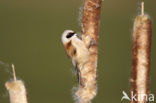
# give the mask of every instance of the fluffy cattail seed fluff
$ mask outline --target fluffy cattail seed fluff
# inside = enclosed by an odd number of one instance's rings
[[[132,37],[133,39],[132,56],[132,69],[131,86],[131,91],[135,93],[134,94],[138,95],[140,94],[144,94],[148,95],[149,89],[149,78],[150,62],[150,58],[151,40],[152,29],[151,25],[152,23],[149,17],[149,16],[144,14],[144,4],[142,1],[141,11],[141,15],[138,15],[135,19],[133,29],[133,33]],[[131,103],[147,103],[147,97],[139,98],[137,95],[137,101],[131,101]],[[141,102],[136,102],[139,100],[141,100]]]
[[[6,87],[9,93],[10,97],[10,103],[28,103],[27,100],[26,94],[26,90],[24,84],[21,80],[16,80],[15,69],[14,70],[14,65],[12,65],[14,80],[12,81],[8,81],[5,83],[5,87]]]

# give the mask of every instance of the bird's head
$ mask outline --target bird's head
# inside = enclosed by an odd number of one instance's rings
[[[70,30],[65,30],[62,35],[62,40],[63,44],[65,44],[69,43],[72,39],[73,38],[77,37],[77,35],[74,31]]]

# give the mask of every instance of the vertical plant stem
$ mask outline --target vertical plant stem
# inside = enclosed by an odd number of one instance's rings
[[[141,15],[139,15],[135,18],[133,30],[133,39],[132,56],[132,66],[131,89],[131,93],[135,94],[137,98],[135,99],[137,100],[132,100],[131,103],[148,103],[149,85],[149,80],[150,62],[150,57],[151,41],[152,27],[151,23],[152,23],[149,17],[150,16],[145,15],[144,12],[144,4],[142,1],[141,11]],[[140,94],[143,94],[147,96],[140,97]]]
[[[14,80],[13,81],[9,81],[5,83],[5,85],[8,91],[9,91],[10,99],[10,103],[28,103],[26,95],[26,90],[24,84],[21,80],[16,80],[16,76],[14,66],[12,63],[13,74]]]
[[[96,96],[97,92],[97,85],[96,81],[97,75],[97,67],[98,49],[98,40],[99,34],[98,36],[99,31],[100,15],[101,10],[101,6],[102,0],[84,0],[84,6],[83,10],[82,25],[81,23],[82,29],[82,39],[89,51],[89,57],[87,62],[85,63],[80,71],[80,77],[81,81],[78,91],[77,90],[76,95],[78,98],[78,103],[91,103],[91,100]]]

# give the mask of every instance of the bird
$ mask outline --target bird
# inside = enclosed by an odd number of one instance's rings
[[[70,30],[65,30],[62,34],[62,42],[65,48],[67,54],[69,58],[70,58],[75,69],[78,74],[78,80],[80,83],[80,72],[83,67],[83,66],[87,61],[89,56],[89,52],[87,47],[86,47],[84,43],[78,35],[78,33],[77,35],[74,31]]]

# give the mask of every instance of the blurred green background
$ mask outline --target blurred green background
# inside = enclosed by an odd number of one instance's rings
[[[15,63],[17,77],[25,82],[28,94],[29,103],[73,103],[72,94],[72,89],[77,83],[76,78],[73,74],[73,69],[72,65],[70,61],[67,57],[63,46],[61,42],[61,33],[66,29],[71,29],[77,32],[81,32],[79,15],[81,15],[80,10],[82,7],[82,0],[0,0],[0,103],[9,103],[9,96],[4,86],[5,82],[12,78],[11,69],[10,64]],[[131,67],[131,44],[132,42],[131,37],[133,21],[134,17],[138,14],[140,9],[139,7],[141,0],[104,0],[102,6],[99,48],[98,73],[98,94],[92,103],[121,103],[122,92],[123,90],[129,93],[129,83]],[[156,18],[156,0],[145,0],[145,10],[151,17],[153,21],[152,51],[151,56],[151,72],[150,89],[151,93],[156,94],[156,51],[156,26],[155,22]],[[124,100],[123,103],[128,103],[128,101]]]

